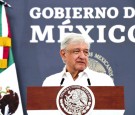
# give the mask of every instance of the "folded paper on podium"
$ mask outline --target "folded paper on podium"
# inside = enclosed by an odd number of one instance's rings
[[[124,103],[124,87],[122,86],[91,86],[88,88],[90,88],[94,95],[95,99],[95,104],[94,109],[92,113],[92,115],[123,115],[125,110]],[[27,109],[28,115],[32,115],[36,113],[39,114],[49,114],[60,115],[60,114],[56,105],[56,98],[58,93],[62,87],[56,86],[58,87],[28,87],[27,90]]]

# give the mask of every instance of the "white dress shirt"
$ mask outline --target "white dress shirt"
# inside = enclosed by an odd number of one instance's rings
[[[63,71],[59,73],[57,73],[46,78],[43,83],[42,86],[60,86],[60,84],[62,80],[63,77],[64,79],[62,86],[75,85],[89,86],[87,78],[88,80],[89,78],[91,85],[92,86],[114,86],[114,84],[112,78],[106,74],[102,73],[99,73],[91,70],[87,67],[84,71],[79,73],[78,78],[75,80],[74,81],[70,73],[68,72],[66,72],[66,67],[64,67]]]

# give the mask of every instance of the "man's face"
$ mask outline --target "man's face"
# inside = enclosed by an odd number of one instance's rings
[[[82,71],[87,67],[88,63],[88,53],[89,53],[88,49],[88,45],[86,43],[82,42],[77,42],[79,43],[73,43],[69,44],[65,50],[61,51],[61,54],[62,58],[64,61],[66,65],[68,71],[71,72],[78,72]]]

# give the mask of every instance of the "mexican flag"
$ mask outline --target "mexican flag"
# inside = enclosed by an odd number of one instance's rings
[[[21,99],[18,82],[16,71],[16,69],[13,56],[12,49],[12,45],[11,41],[12,41],[11,35],[7,18],[6,14],[5,5],[0,2],[0,115],[12,115],[10,114],[17,115],[23,115],[23,112]]]

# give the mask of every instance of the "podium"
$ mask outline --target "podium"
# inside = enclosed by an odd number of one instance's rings
[[[95,105],[94,110],[107,110],[118,111],[120,112],[121,110],[123,114],[125,108],[124,105],[124,87],[122,86],[91,86],[89,87],[93,93],[95,97]],[[56,98],[58,93],[62,87],[56,86],[58,87],[28,87],[27,90],[27,111],[35,110],[39,111],[46,110],[57,110],[56,102]]]

